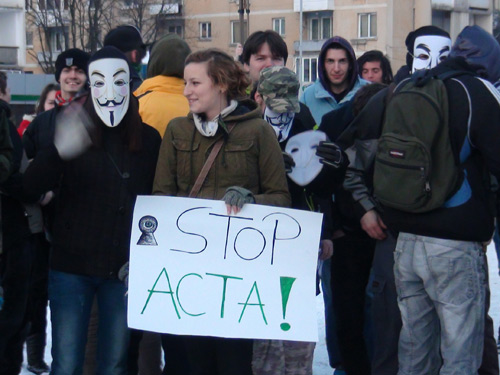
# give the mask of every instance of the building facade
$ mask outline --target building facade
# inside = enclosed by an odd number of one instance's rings
[[[2,36],[0,43],[0,70],[22,71],[26,64],[26,50],[25,27],[24,0],[0,0],[0,33]]]
[[[122,23],[137,24],[133,11],[146,15],[154,29],[154,40],[165,33],[176,33],[185,39],[193,50],[215,47],[234,55],[237,43],[241,42],[239,9],[243,4],[244,20],[243,25],[244,37],[257,30],[273,29],[283,37],[288,47],[289,55],[287,66],[296,71],[302,81],[306,84],[315,80],[317,76],[317,60],[320,49],[325,40],[339,34],[351,42],[358,56],[371,49],[381,50],[389,57],[395,70],[405,63],[406,50],[404,42],[409,31],[424,25],[433,24],[447,30],[454,38],[465,25],[477,24],[491,32],[493,21],[492,15],[500,0],[265,0],[123,0],[118,2],[109,0],[114,6],[113,10],[104,10],[104,16],[99,23],[100,30],[94,39],[101,39],[108,29]],[[77,37],[71,31],[71,21],[65,0],[0,0],[0,24],[5,30],[0,51],[4,61],[0,63],[6,69],[18,68],[37,73],[43,72],[39,64],[49,55],[48,60],[54,61],[58,53],[67,46],[74,46],[69,41]],[[34,26],[32,9],[53,9],[46,21],[48,27],[43,30],[48,36],[41,36],[40,30]],[[41,42],[44,38],[49,41],[49,47],[42,48]],[[81,2],[92,9],[92,0],[85,0]],[[87,48],[88,42],[82,43]]]
[[[368,50],[377,49],[388,55],[395,71],[405,63],[406,48],[404,42],[409,31],[424,25],[433,24],[447,30],[454,39],[464,26],[476,24],[491,32],[495,5],[492,0],[272,0],[252,0],[250,4],[245,0],[183,0],[179,5],[183,10],[179,17],[184,19],[184,27],[181,32],[193,50],[211,47],[219,48],[233,55],[240,38],[240,4],[244,4],[244,23],[245,35],[258,30],[273,29],[281,35],[287,44],[289,52],[288,67],[295,70],[303,83],[307,84],[317,79],[317,60],[320,49],[325,40],[335,35],[342,36],[351,42],[358,57]]]

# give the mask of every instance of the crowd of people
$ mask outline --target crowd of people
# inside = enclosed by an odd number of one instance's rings
[[[167,35],[148,47],[135,27],[121,26],[108,32],[102,49],[91,55],[74,47],[60,53],[55,64],[55,83],[44,88],[34,114],[28,114],[17,128],[11,121],[10,96],[6,74],[0,72],[0,375],[18,375],[23,361],[23,347],[26,342],[28,370],[36,374],[169,375],[311,375],[315,343],[307,342],[161,334],[127,328],[128,256],[135,197],[148,194],[224,200],[229,214],[236,214],[248,203],[323,212],[317,281],[324,300],[328,359],[334,375],[499,374],[497,347],[489,307],[489,290],[485,250],[494,233],[500,172],[500,94],[495,86],[500,82],[500,44],[478,26],[466,27],[453,43],[447,31],[428,25],[410,32],[405,42],[407,50],[406,64],[394,75],[389,61],[381,51],[367,51],[358,58],[350,42],[338,35],[324,42],[318,60],[318,80],[303,90],[295,73],[287,67],[288,47],[278,33],[269,30],[252,33],[234,57],[214,48],[192,52],[186,42],[176,35]],[[305,168],[301,176],[291,178],[293,171],[303,167],[290,150],[318,160],[320,168]],[[52,329],[52,364],[44,363],[48,302]],[[307,133],[319,135],[313,149],[301,150],[296,138]],[[147,77],[143,82],[137,71],[149,47]],[[424,164],[413,165],[423,150]]]

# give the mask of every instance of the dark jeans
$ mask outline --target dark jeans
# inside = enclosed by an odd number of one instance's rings
[[[82,374],[89,322],[94,296],[97,296],[98,306],[97,356],[96,373],[110,375],[127,375],[127,352],[129,340],[129,330],[127,326],[125,284],[117,279],[107,279],[100,277],[85,276],[50,270],[49,275],[49,295],[51,312],[52,332],[52,354],[53,358],[51,375]]]
[[[8,247],[4,247],[0,265],[0,284],[4,290],[4,303],[3,308],[0,312],[0,375],[15,375],[19,374],[23,360],[23,345],[26,338],[28,317],[27,310],[30,286],[30,280],[34,256],[34,239],[31,237],[27,239],[22,239]]]
[[[249,339],[237,339],[202,336],[184,336],[186,347],[191,368],[190,375],[252,375],[252,368],[253,340]]]
[[[355,234],[348,233],[344,236],[334,240],[334,253],[332,259],[332,281],[333,305],[337,322],[337,334],[343,367],[349,375],[370,375],[370,361],[364,335],[366,289],[370,273],[374,249],[375,241]]]

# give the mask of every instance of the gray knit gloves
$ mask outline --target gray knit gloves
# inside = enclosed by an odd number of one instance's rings
[[[244,204],[249,203],[255,203],[255,199],[251,191],[242,187],[236,186],[232,186],[227,189],[223,198],[224,201],[228,207],[228,215],[232,210],[235,214],[240,211]]]

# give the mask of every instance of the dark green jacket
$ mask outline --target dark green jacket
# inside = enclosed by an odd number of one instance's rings
[[[225,120],[226,124],[236,124],[228,136],[211,169],[198,195],[199,198],[210,199],[221,199],[229,186],[238,186],[243,187],[253,192],[257,204],[288,207],[291,203],[289,195],[281,150],[273,130],[261,117],[260,111],[251,101],[243,101]],[[217,140],[224,136],[224,130],[219,127],[217,134],[213,137],[205,137],[196,129],[191,112],[187,117],[176,118],[169,123],[162,142],[153,188],[153,194],[187,197],[213,147]]]

